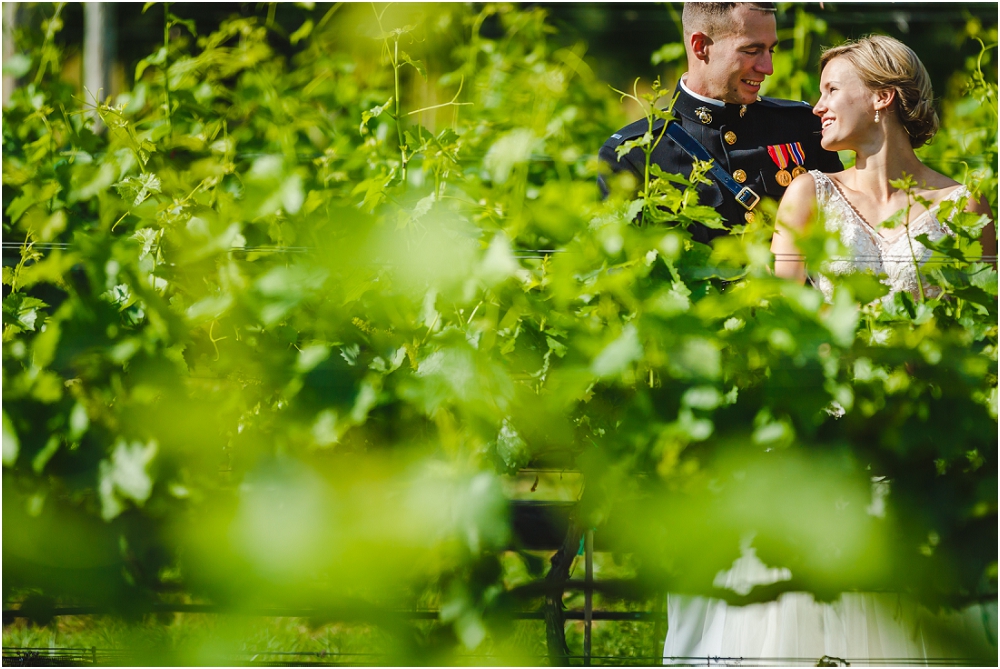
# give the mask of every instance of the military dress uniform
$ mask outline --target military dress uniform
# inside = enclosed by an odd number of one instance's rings
[[[764,97],[749,105],[730,104],[714,105],[694,97],[679,84],[673,114],[684,129],[707,150],[717,164],[741,186],[748,187],[762,198],[780,199],[793,176],[805,170],[816,169],[825,172],[838,172],[844,169],[836,153],[821,148],[821,122],[808,103]],[[649,128],[648,120],[643,118],[616,132],[601,148],[598,156],[616,172],[630,170],[642,183],[645,161],[642,149],[636,148],[618,160],[615,149],[624,142],[642,136]],[[716,209],[729,226],[745,223],[747,211],[729,190],[722,187],[710,173],[712,186],[698,185],[700,204]],[[664,136],[651,155],[651,161],[666,172],[690,176],[694,160],[668,136]],[[727,232],[695,224],[690,229],[695,240],[706,243],[711,239]],[[654,122],[653,135],[657,138],[665,122],[661,119]],[[605,197],[609,191],[603,177],[599,177],[599,184]]]

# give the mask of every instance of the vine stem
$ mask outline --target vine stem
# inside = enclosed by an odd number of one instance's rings
[[[164,74],[165,109],[168,126],[172,131],[172,121],[171,100],[169,80],[169,37],[170,23],[169,2],[164,2],[164,24],[163,33],[164,55],[163,76]]]
[[[394,73],[395,94],[394,98],[395,112],[395,117],[397,128],[397,133],[401,157],[401,179],[405,184],[407,176],[407,161],[400,112],[400,89],[398,45],[399,39],[398,34],[394,40],[394,52],[392,62]]]
[[[907,204],[905,212],[905,230],[911,257],[913,263],[921,301],[922,303],[926,301],[925,293],[919,267],[914,250],[910,233],[910,213],[912,205],[910,200],[911,194],[909,188],[907,191]]]
[[[50,57],[52,50],[49,48],[54,41],[57,28],[60,24],[60,15],[66,3],[62,2],[55,4],[55,10],[53,16],[46,25],[46,30],[41,58],[34,82],[35,87],[40,84],[44,75],[45,71],[48,66],[53,66],[53,73],[55,73],[56,60]]]

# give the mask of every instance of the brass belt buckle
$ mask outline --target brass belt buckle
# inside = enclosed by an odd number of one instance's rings
[[[748,187],[743,187],[741,191],[736,196],[736,201],[742,205],[747,211],[752,211],[754,207],[760,202],[760,196],[758,195]]]

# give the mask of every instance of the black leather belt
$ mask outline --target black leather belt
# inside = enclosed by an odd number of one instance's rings
[[[706,149],[676,121],[672,121],[667,124],[666,134],[673,140],[691,157],[703,161],[710,161],[712,166],[709,172],[717,181],[734,195],[737,202],[748,211],[752,211],[761,199],[752,189],[741,185],[719,166]]]

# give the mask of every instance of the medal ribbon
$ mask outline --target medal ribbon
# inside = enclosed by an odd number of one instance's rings
[[[779,170],[784,170],[787,166],[789,161],[784,149],[781,145],[769,145],[767,150],[772,160],[779,168]]]
[[[797,167],[798,166],[802,166],[804,162],[804,151],[799,141],[791,144],[786,145]]]

